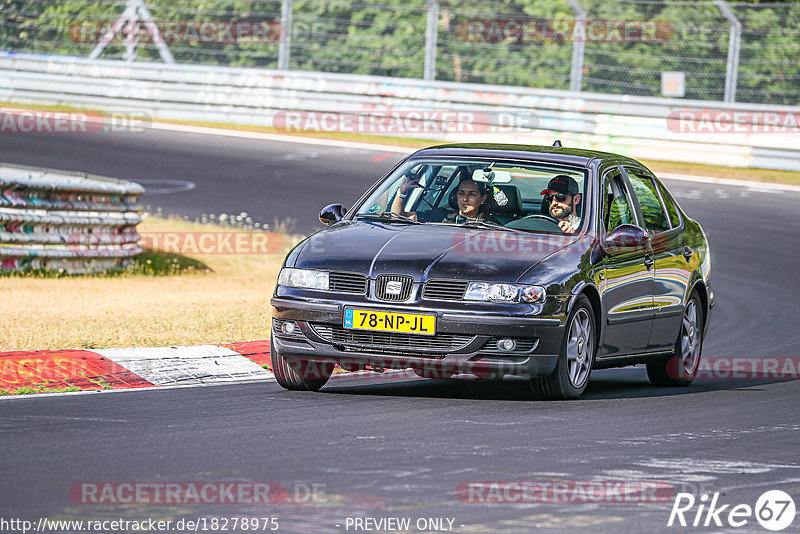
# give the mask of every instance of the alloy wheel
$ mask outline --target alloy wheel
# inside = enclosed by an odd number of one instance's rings
[[[698,317],[697,306],[695,300],[690,300],[687,305],[683,318],[682,324],[681,345],[681,357],[684,369],[687,373],[692,374],[698,364],[701,347],[701,340],[698,322]]]
[[[567,342],[567,352],[568,376],[573,387],[580,388],[588,378],[594,346],[594,339],[591,321],[588,312],[585,308],[581,308],[575,315],[570,325],[569,336]]]

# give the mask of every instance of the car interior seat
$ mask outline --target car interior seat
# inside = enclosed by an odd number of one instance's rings
[[[506,224],[511,221],[522,217],[523,213],[523,202],[521,192],[517,186],[510,184],[496,184],[495,187],[504,193],[508,201],[505,205],[499,205],[490,189],[487,200],[488,212],[495,220],[501,224]]]

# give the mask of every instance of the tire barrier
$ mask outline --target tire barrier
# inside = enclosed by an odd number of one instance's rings
[[[559,138],[563,144],[620,153],[633,158],[800,171],[800,107],[761,105],[560,91],[542,89],[330,73],[86,59],[0,52],[0,101],[21,105],[67,105],[103,111],[110,116],[72,117],[71,129],[89,133],[96,131],[139,131],[152,119],[242,124],[290,129],[419,137],[450,142],[498,142],[548,145]],[[7,131],[25,130],[33,119],[6,109],[3,119]]]
[[[74,274],[94,273],[127,268],[133,263],[134,257],[143,251],[137,244],[140,237],[135,227],[142,220],[137,198],[145,191],[143,187],[136,183],[98,176],[0,163],[0,271],[46,270]]]

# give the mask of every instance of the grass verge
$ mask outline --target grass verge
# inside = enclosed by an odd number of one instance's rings
[[[0,351],[82,349],[118,347],[212,344],[269,339],[271,308],[269,302],[283,257],[293,240],[284,235],[285,243],[276,253],[241,253],[237,250],[211,254],[179,254],[154,250],[140,256],[135,268],[127,272],[105,275],[67,276],[55,273],[31,273],[3,276],[0,285],[0,322],[3,334],[0,338]],[[152,235],[184,233],[221,235],[226,232],[247,233],[231,227],[213,224],[202,224],[151,216],[138,226],[139,233]]]
[[[51,388],[38,384],[32,384],[34,385],[21,387],[8,391],[0,389],[0,395],[18,395],[42,393],[56,393],[80,391],[82,389],[76,386],[64,387],[55,387]]]

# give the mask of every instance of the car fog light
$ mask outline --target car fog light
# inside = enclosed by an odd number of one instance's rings
[[[516,343],[513,339],[507,338],[503,338],[498,341],[498,346],[501,350],[508,351],[513,351],[516,347]]]
[[[281,328],[281,332],[287,335],[290,335],[294,333],[296,329],[296,327],[295,323],[288,321],[286,321],[282,323]]]

